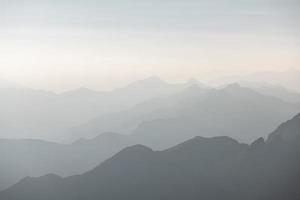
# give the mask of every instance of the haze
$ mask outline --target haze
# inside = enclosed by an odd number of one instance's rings
[[[157,1],[135,0],[109,1],[81,0],[72,1],[68,0],[19,1],[15,0],[0,0],[0,78],[32,88],[60,91],[81,87],[87,87],[93,89],[109,89],[122,86],[127,83],[153,75],[157,75],[165,80],[173,82],[182,81],[192,77],[205,81],[213,79],[217,77],[231,75],[242,75],[258,71],[277,70],[284,70],[289,68],[300,69],[299,48],[300,40],[299,11],[300,5],[298,0],[262,0],[243,1],[223,0],[210,2],[193,0],[185,1],[174,0]]]

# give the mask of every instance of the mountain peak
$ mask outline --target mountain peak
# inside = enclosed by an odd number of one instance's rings
[[[284,141],[289,143],[290,142],[294,142],[294,140],[299,139],[300,139],[300,113],[299,113],[291,119],[286,122],[281,124],[274,132],[270,134],[267,141],[270,142],[277,139],[279,137]]]
[[[100,165],[94,169],[96,171],[102,167],[100,166],[109,166],[109,169],[111,165],[117,166],[121,164],[119,163],[131,165],[138,161],[145,160],[147,160],[155,155],[155,152],[151,149],[143,145],[137,144],[139,145],[135,145],[128,147],[127,147],[119,152],[109,159],[104,162]]]
[[[185,83],[190,86],[193,85],[197,85],[199,87],[203,88],[207,88],[209,87],[198,80],[194,78],[189,78],[191,79],[187,79],[189,80]]]
[[[112,132],[105,132],[101,134],[93,138],[93,139],[106,138],[114,138],[119,137],[122,136],[120,137],[124,136],[118,133]]]
[[[22,179],[21,180],[18,184],[26,184],[30,182],[38,180],[38,181],[53,182],[59,181],[63,179],[63,178],[55,174],[54,174],[50,173],[52,174],[48,174],[38,177],[30,177],[28,176]]]
[[[221,90],[231,94],[239,95],[239,96],[244,98],[251,97],[251,98],[261,96],[259,97],[264,96],[250,88],[242,86],[238,83],[233,83],[226,86],[222,89]]]
[[[196,148],[197,149],[207,145],[216,146],[224,145],[227,146],[235,145],[239,144],[237,141],[229,137],[225,136],[219,136],[210,138],[200,137],[202,136],[197,136],[193,138],[175,146],[165,151],[184,151],[188,149],[192,149]]]
[[[73,144],[89,144],[91,142],[97,142],[101,141],[105,142],[110,141],[116,141],[116,139],[118,139],[126,137],[126,136],[113,132],[105,132],[103,133],[98,135],[94,137],[89,139],[85,138],[81,138],[77,140],[74,141]]]
[[[134,145],[126,148],[121,151],[120,153],[122,152],[127,154],[136,153],[140,154],[152,152],[151,153],[154,151],[152,149],[143,145],[139,144],[135,145]]]
[[[265,143],[264,138],[261,137],[259,138],[253,142],[250,146],[254,148],[256,148],[264,145]]]

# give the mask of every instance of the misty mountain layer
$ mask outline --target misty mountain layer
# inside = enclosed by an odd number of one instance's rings
[[[25,199],[36,200],[87,200],[102,199],[109,200],[126,199],[130,200],[139,199],[179,199],[195,200],[200,199],[237,199],[255,200],[264,199],[281,200],[286,199],[295,200],[299,199],[300,193],[298,187],[300,183],[300,153],[299,149],[300,141],[300,113],[292,119],[281,125],[270,135],[266,141],[261,137],[250,145],[242,144],[228,137],[219,137],[209,138],[197,137],[163,151],[154,151],[147,147],[139,145],[126,148],[94,169],[81,175],[64,178],[51,174],[37,178],[26,178],[10,188],[0,193],[0,200],[21,200]]]
[[[64,177],[82,173],[93,168],[122,149],[135,144],[142,144],[157,150],[165,149],[197,136],[211,137],[216,136],[229,136],[240,141],[252,142],[257,138],[262,136],[267,137],[266,133],[273,131],[277,125],[294,115],[299,109],[297,104],[286,103],[276,98],[265,96],[235,84],[218,90],[195,85],[189,87],[176,94],[152,99],[137,105],[132,108],[122,112],[107,114],[95,119],[86,125],[74,129],[73,134],[80,134],[75,137],[91,137],[91,139],[80,139],[71,144],[60,144],[38,140],[27,139],[13,140],[0,140],[0,155],[1,159],[0,174],[0,190],[10,186],[26,176],[39,176],[49,173],[54,173]],[[126,136],[114,133],[102,133],[107,130],[131,130],[132,134]]]
[[[98,117],[84,125],[73,128],[72,132],[74,138],[83,137],[93,137],[107,131],[126,133],[133,133],[132,137],[136,138],[143,144],[156,149],[164,149],[170,147],[195,136],[204,136],[208,137],[219,136],[229,136],[240,141],[249,143],[260,137],[266,137],[266,134],[274,130],[278,124],[290,118],[300,111],[300,104],[287,103],[274,97],[266,96],[244,87],[242,87],[237,84],[231,84],[224,88],[220,89],[209,89],[193,85],[179,93],[162,98],[156,98],[137,105],[126,111],[116,113],[112,113]]]
[[[61,144],[43,141],[41,140],[23,139],[17,140],[6,140],[4,139],[0,140],[0,156],[1,160],[0,171],[0,191],[14,184],[26,176],[41,176],[50,173],[54,173],[63,176],[68,176],[83,173],[93,168],[122,149],[131,145],[137,144],[132,138],[113,133],[105,133],[90,140],[81,139],[71,144]]]
[[[191,80],[185,83],[175,84],[170,84],[163,81],[156,77],[152,77],[147,79],[135,82],[125,87],[105,92],[98,92],[83,88],[60,94],[56,94],[52,92],[27,89],[20,87],[0,88],[0,138],[22,138],[41,139],[62,142],[67,142],[84,137],[92,138],[104,132],[117,132],[127,134],[134,132],[141,123],[170,118],[178,118],[178,115],[185,115],[182,110],[185,110],[187,105],[182,105],[182,103],[197,101],[205,94],[217,93],[195,80]],[[287,102],[298,103],[299,108],[299,94],[279,87],[260,86],[253,88],[260,94],[279,98]],[[284,118],[279,115],[275,123],[266,122],[265,126],[265,130],[260,130],[260,133],[270,132],[279,122],[287,119],[296,113],[294,112]],[[208,127],[203,131],[207,132],[207,136],[214,136],[216,132]],[[215,111],[207,111],[212,113],[208,114],[204,111],[200,111],[199,115],[213,115]],[[204,102],[199,102],[196,106],[200,107],[209,106]],[[220,102],[227,97],[220,94]],[[197,85],[200,90],[188,88]],[[228,131],[226,129],[223,134],[226,135]],[[235,111],[232,103],[231,109]],[[246,104],[247,108],[253,106]],[[263,111],[265,105],[261,104]],[[202,120],[206,116],[201,116]],[[288,108],[285,112],[289,112]]]
[[[125,87],[106,92],[97,92],[84,88],[60,94],[56,94],[51,92],[20,88],[0,88],[0,138],[26,138],[43,139],[57,141],[65,141],[69,140],[69,129],[73,127],[84,123],[102,114],[106,113],[117,112],[128,109],[137,104],[156,97],[172,94],[180,91],[189,86],[189,83],[177,84],[169,84],[155,77],[152,77],[147,79],[135,82]]]

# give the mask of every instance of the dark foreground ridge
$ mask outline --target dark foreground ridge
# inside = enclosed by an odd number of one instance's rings
[[[190,200],[209,199],[242,200],[298,200],[300,196],[299,186],[300,182],[300,132],[299,128],[300,118],[299,114],[276,129],[265,142],[263,138],[258,139],[250,145],[242,144],[228,137],[221,137],[209,138],[197,137],[164,151],[154,151],[142,145],[136,145],[125,149],[87,173],[66,178],[62,178],[55,175],[49,175],[38,178],[25,178],[17,184],[0,193],[0,200],[125,200],[151,200],[155,199]]]

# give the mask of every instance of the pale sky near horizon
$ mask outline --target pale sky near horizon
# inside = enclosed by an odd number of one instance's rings
[[[220,76],[246,74],[257,71],[276,70],[282,70],[290,68],[300,69],[300,0],[219,0],[215,1],[191,0],[112,0],[108,1],[100,0],[0,0],[0,78],[19,83],[29,87],[59,91],[80,87],[88,87],[94,89],[109,89],[120,86],[132,81],[155,75],[169,81],[182,81],[192,77],[202,80]]]

